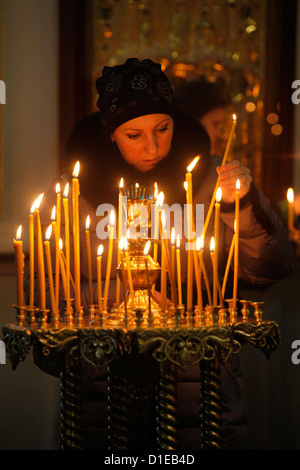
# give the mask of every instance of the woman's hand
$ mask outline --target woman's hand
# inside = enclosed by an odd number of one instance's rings
[[[245,167],[239,160],[234,160],[230,162],[225,164],[221,170],[221,167],[217,167],[217,171],[220,179],[220,186],[222,190],[222,200],[227,203],[231,203],[235,201],[236,193],[236,182],[238,178],[240,181],[240,199],[247,194],[250,188],[250,185],[252,181],[252,178],[250,174],[250,170]]]

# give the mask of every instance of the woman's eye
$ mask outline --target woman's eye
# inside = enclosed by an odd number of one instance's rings
[[[128,138],[133,140],[138,138],[140,135],[141,134],[128,134],[128,136],[127,134]]]
[[[167,131],[168,129],[168,125],[167,125],[165,126],[164,126],[158,129],[158,131],[159,133],[163,133]]]

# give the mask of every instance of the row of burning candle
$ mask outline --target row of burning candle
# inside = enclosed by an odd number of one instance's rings
[[[188,249],[187,296],[187,311],[193,311],[193,282],[195,274],[199,307],[203,304],[200,280],[203,273],[209,296],[209,304],[216,306],[222,303],[228,271],[234,253],[233,309],[236,307],[237,297],[239,236],[239,180],[237,181],[235,219],[235,230],[225,272],[223,286],[221,290],[218,274],[219,223],[220,213],[220,202],[221,198],[218,178],[205,222],[202,237],[197,240],[197,249]],[[59,275],[63,282],[67,311],[71,310],[70,284],[73,283],[75,302],[74,308],[76,312],[81,312],[79,226],[79,162],[77,162],[73,171],[72,186],[73,239],[74,251],[74,274],[72,279],[70,271],[70,243],[68,182],[63,193],[63,205],[65,224],[65,245],[63,253],[60,236],[61,210],[61,197],[59,184],[56,188],[57,200],[55,213],[51,217],[52,221],[45,235],[44,245],[48,272],[48,278],[52,313],[57,313],[59,298]],[[39,310],[46,310],[46,295],[43,244],[39,207],[43,195],[40,195],[31,208],[29,219],[29,234],[30,246],[29,254],[30,278],[29,309],[34,309],[34,264],[36,259],[37,274],[39,297]],[[161,278],[162,312],[166,304],[166,273],[168,273],[172,292],[172,300],[176,304],[182,305],[180,252],[180,240],[177,235],[177,273],[178,303],[174,275],[174,268],[173,255],[170,257],[164,232],[163,211],[158,209],[159,225],[162,248],[161,269]],[[103,250],[103,245],[99,245],[97,256],[97,273],[99,310],[107,310],[107,305],[111,268],[115,227],[114,212],[112,211],[108,228],[109,235],[108,254],[104,290],[103,305],[102,301],[101,262]],[[215,233],[211,243],[211,251],[213,266],[213,296],[211,296],[203,259],[203,241],[211,215],[214,206],[215,208]],[[21,235],[21,227],[19,227],[14,243],[17,267],[17,307],[24,307],[23,286],[23,278],[24,256]],[[198,155],[189,166],[186,173],[186,194],[188,209],[188,240],[191,241],[194,231],[192,187],[192,171],[200,158]],[[91,264],[91,255],[88,220],[86,230],[86,237],[89,279],[90,302],[93,303]],[[55,270],[55,282],[54,284],[49,241],[53,230],[56,243]],[[125,255],[129,281],[130,279],[130,264],[124,240],[120,237],[120,242],[118,252],[118,261]],[[222,163],[222,167],[227,160],[236,124],[235,115]],[[116,300],[119,301],[119,288],[117,284]],[[158,255],[154,245],[154,259]],[[171,248],[173,254],[174,246],[174,242]]]

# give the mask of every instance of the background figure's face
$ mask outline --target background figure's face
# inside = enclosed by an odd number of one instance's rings
[[[121,153],[127,162],[143,172],[148,171],[155,167],[157,163],[166,157],[170,151],[173,133],[173,120],[169,115],[163,114],[150,114],[135,118],[126,122],[117,128],[110,137],[115,140]]]
[[[224,126],[226,119],[226,112],[225,108],[220,107],[212,110],[205,114],[199,121],[206,130],[209,135],[211,143],[211,153],[214,154],[218,153],[220,145],[219,145],[223,138],[223,134]]]

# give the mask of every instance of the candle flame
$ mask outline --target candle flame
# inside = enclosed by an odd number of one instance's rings
[[[192,171],[199,160],[200,159],[200,155],[196,156],[187,168],[187,172],[191,173],[190,172]]]
[[[122,177],[119,184],[119,187],[122,188],[124,187],[124,181],[123,177]]]
[[[135,186],[135,188],[139,188],[139,183],[136,183]]]
[[[178,234],[177,237],[176,245],[179,250],[180,247],[180,237]]]
[[[21,239],[22,231],[22,225],[20,225],[17,230],[16,235],[16,240],[20,240]]]
[[[175,229],[176,228],[172,227],[171,234],[171,244],[174,245],[175,241]]]
[[[184,181],[183,185],[184,183],[184,188],[186,192],[188,188],[188,184],[187,181]]]
[[[60,193],[60,185],[58,182],[56,185],[56,193]]]
[[[210,251],[213,252],[214,252],[215,248],[215,242],[214,237],[211,238],[210,247]]]
[[[79,174],[80,164],[80,163],[81,162],[77,161],[74,168],[73,173],[73,177],[77,178]]]
[[[220,203],[220,202],[222,198],[222,190],[219,186],[216,193],[216,202],[219,203]]]
[[[197,251],[199,251],[203,250],[204,245],[204,241],[203,236],[199,237],[198,237],[196,241],[196,247]],[[213,244],[214,246],[214,242],[213,240]],[[214,247],[213,248],[214,250]]]
[[[240,189],[240,181],[241,180],[237,179],[236,184],[236,190],[239,191]]]
[[[110,213],[110,217],[109,222],[110,227],[114,226],[115,220],[115,213],[113,209],[112,209]]]
[[[31,208],[30,212],[33,213],[34,211],[39,209],[39,207],[44,195],[44,193],[41,193],[38,197],[34,202]]]
[[[293,203],[294,201],[294,193],[293,188],[289,188],[287,191],[287,197],[288,203]]]
[[[61,252],[63,249],[63,243],[61,237],[59,240],[59,248]]]
[[[146,256],[148,254],[150,247],[151,242],[152,241],[148,240],[145,246],[144,251],[144,255]]]
[[[97,251],[97,256],[102,256],[103,252],[103,246],[104,245],[100,244]]]
[[[237,122],[236,121],[237,119],[236,114],[233,114],[232,118],[233,116],[233,121]]]
[[[69,187],[69,183],[67,183],[64,190],[63,196],[66,198],[68,197]]]
[[[121,251],[124,250],[125,242],[124,236],[123,238],[122,236],[119,242],[119,248]]]
[[[54,204],[51,215],[51,220],[54,221],[56,220],[56,207]]]
[[[88,215],[86,219],[86,230],[89,230],[90,224],[90,216]]]
[[[162,191],[158,194],[157,199],[157,205],[161,207],[163,205],[164,199],[164,193]]]
[[[45,237],[47,241],[50,240],[52,232],[52,226],[51,223],[48,227],[47,231],[46,229]]]
[[[154,184],[154,198],[157,199],[158,195],[158,187],[156,181]]]

